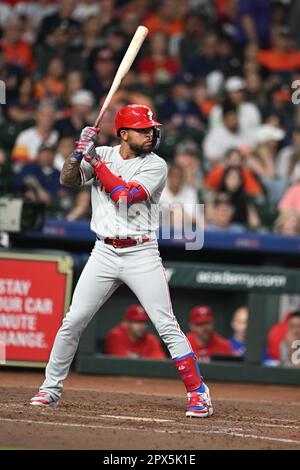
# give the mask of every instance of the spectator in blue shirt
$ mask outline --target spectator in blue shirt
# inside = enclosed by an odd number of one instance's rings
[[[175,78],[171,88],[171,93],[158,107],[158,118],[164,122],[168,122],[177,129],[185,127],[195,128],[198,130],[204,127],[205,119],[199,108],[194,101],[192,95],[192,91],[193,81],[191,76],[186,73]]]
[[[56,149],[55,147],[44,144],[40,146],[35,162],[24,165],[20,173],[16,177],[15,184],[17,193],[22,193],[27,200],[42,203],[51,211],[58,209],[69,209],[71,205],[70,197],[71,192],[59,183],[60,173],[53,165]]]
[[[222,68],[222,61],[219,55],[218,45],[218,36],[213,32],[207,32],[202,41],[201,52],[200,54],[194,54],[193,57],[184,64],[184,73],[192,75],[194,79],[205,78],[209,73]]]
[[[237,23],[237,32],[236,41],[243,46],[246,43],[251,42],[256,43],[265,49],[269,46],[271,17],[272,9],[272,0],[239,0],[238,4]]]
[[[248,322],[248,308],[244,306],[241,306],[234,312],[231,323],[231,327],[233,331],[233,335],[230,339],[230,344],[236,355],[240,356],[244,356],[246,349],[246,337]]]

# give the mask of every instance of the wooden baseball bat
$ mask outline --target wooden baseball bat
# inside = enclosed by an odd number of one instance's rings
[[[128,72],[138,53],[148,33],[148,29],[144,26],[140,25],[137,29],[120,64],[113,81],[110,89],[107,95],[100,111],[95,122],[94,127],[98,127],[108,107],[113,96],[118,89],[123,79]]]

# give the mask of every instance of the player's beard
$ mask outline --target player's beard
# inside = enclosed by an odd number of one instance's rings
[[[149,144],[146,144],[146,143],[142,145],[134,144],[130,144],[130,149],[137,155],[141,155],[149,153],[153,150],[154,146],[154,144],[153,143]]]

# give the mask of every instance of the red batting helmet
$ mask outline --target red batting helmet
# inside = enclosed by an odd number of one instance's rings
[[[202,324],[208,322],[212,322],[213,320],[213,314],[212,309],[208,306],[203,305],[203,306],[199,305],[192,308],[190,314],[190,323],[193,324],[197,325]]]
[[[133,105],[128,105],[120,109],[116,115],[115,122],[115,127],[118,136],[120,131],[120,130],[125,128],[132,129],[140,129],[152,127],[160,126],[161,124],[154,120],[152,110],[148,107],[144,105],[131,104]]]
[[[145,322],[143,321],[148,321],[148,316],[146,312],[142,306],[137,304],[132,304],[127,307],[125,311],[124,316],[125,320],[130,321],[140,321]]]

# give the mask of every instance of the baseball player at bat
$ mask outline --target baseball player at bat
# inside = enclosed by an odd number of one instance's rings
[[[97,146],[99,128],[87,127],[82,130],[76,149],[66,161],[61,173],[61,184],[68,186],[80,186],[92,182],[92,213],[91,228],[96,236],[95,245],[87,263],[82,272],[74,292],[70,308],[57,334],[46,370],[46,378],[37,395],[31,399],[30,404],[40,406],[57,406],[62,393],[63,382],[67,375],[78,345],[81,334],[94,315],[122,283],[126,284],[133,292],[146,311],[168,349],[188,393],[188,401],[186,416],[197,417],[207,417],[213,413],[209,390],[202,379],[197,360],[185,335],[182,331],[173,313],[167,280],[160,256],[155,232],[159,223],[158,203],[167,178],[167,163],[155,153],[160,141],[160,125],[154,118],[150,109],[146,106],[133,104],[123,107],[117,114],[115,120],[116,131],[121,141],[116,147]]]

